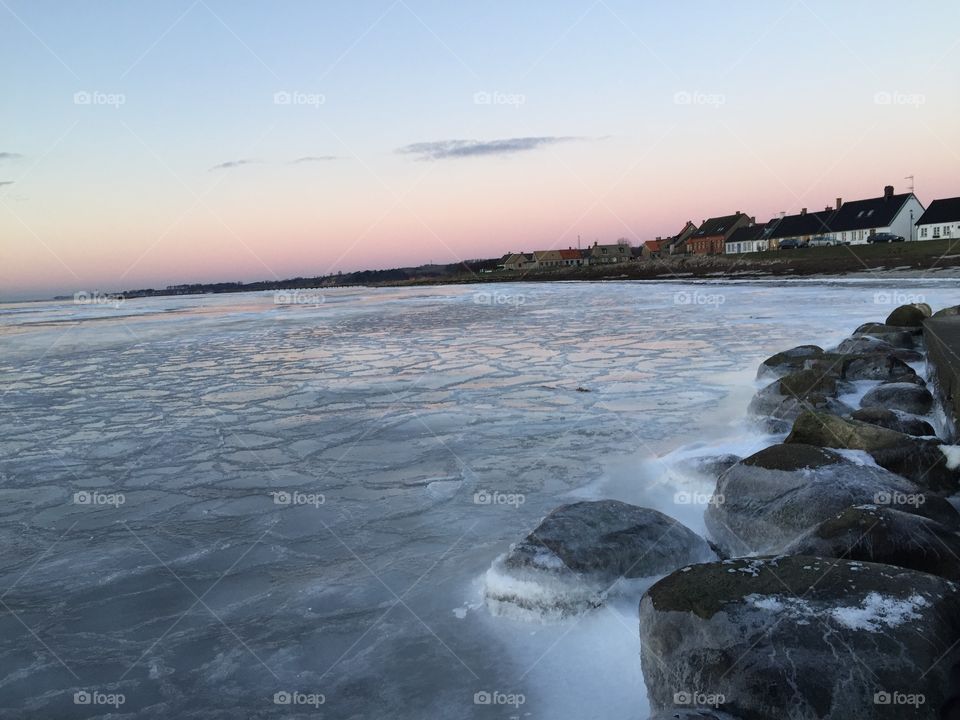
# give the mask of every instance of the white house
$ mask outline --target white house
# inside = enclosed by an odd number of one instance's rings
[[[870,236],[879,233],[890,233],[901,236],[907,241],[916,240],[915,224],[924,212],[924,208],[913,193],[895,194],[893,186],[885,186],[883,195],[877,198],[855,201],[843,204],[838,198],[838,207],[828,222],[830,232],[823,234],[832,236],[836,241],[852,244],[866,244]]]
[[[944,238],[960,238],[960,197],[934,200],[916,222],[916,239],[921,240],[930,240]]]

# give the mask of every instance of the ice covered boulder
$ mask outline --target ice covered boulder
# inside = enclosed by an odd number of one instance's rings
[[[795,421],[792,430],[784,442],[788,444],[796,443],[828,448],[866,451],[879,466],[904,477],[933,492],[953,492],[960,488],[960,472],[950,466],[949,460],[938,441],[918,438],[897,431],[854,419],[845,419],[829,413],[805,411]]]
[[[868,391],[862,398],[860,403],[861,407],[880,407],[922,415],[930,412],[933,405],[933,397],[929,390],[922,386],[908,382],[898,382],[894,383],[884,383]]]
[[[952,580],[960,580],[960,535],[955,531],[960,523],[960,514],[949,527],[932,519],[898,509],[893,506],[864,505],[849,508],[836,516],[822,522],[789,545],[783,550],[784,554],[840,558],[887,564],[933,574]]]
[[[893,310],[887,318],[885,324],[890,326],[905,327],[922,327],[924,320],[932,316],[932,311],[929,305],[925,303],[914,303],[900,306]]]
[[[660,576],[686,564],[716,559],[706,541],[677,521],[658,511],[613,500],[577,502],[559,507],[546,516],[534,531],[493,563],[485,578],[485,596],[488,607],[496,614],[514,614],[548,619],[561,617],[599,606],[620,581]]]
[[[893,719],[934,717],[947,696],[951,669],[960,659],[960,593],[956,584],[929,574],[881,564],[804,556],[731,560],[682,568],[653,585],[642,598],[639,611],[642,667],[652,711],[663,713],[673,709],[690,710],[675,700],[686,700],[693,691],[714,704],[703,709],[725,712],[743,720],[770,720],[774,718]]]
[[[806,360],[817,357],[823,354],[823,349],[815,345],[801,345],[774,355],[768,358],[759,366],[757,375],[758,379],[779,377],[802,369]]]
[[[928,422],[910,415],[883,408],[862,408],[852,413],[851,419],[868,423],[913,436],[936,436],[936,431]]]
[[[756,416],[765,416],[780,420],[793,420],[805,407],[820,408],[841,413],[853,410],[835,398],[839,392],[849,388],[833,374],[810,370],[801,370],[787,375],[773,382],[756,393],[748,408],[748,412]]]
[[[777,552],[807,530],[853,505],[869,504],[887,496],[907,504],[913,498],[921,514],[948,521],[957,513],[945,499],[924,494],[917,485],[880,467],[853,462],[832,451],[804,444],[781,444],[769,447],[745,459],[726,472],[718,481],[713,501],[708,505],[704,518],[711,536],[725,554],[732,556],[754,553]]]

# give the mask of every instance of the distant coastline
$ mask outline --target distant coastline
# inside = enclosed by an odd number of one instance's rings
[[[620,263],[518,271],[498,269],[499,259],[474,260],[450,264],[363,271],[311,277],[299,277],[275,281],[182,284],[159,289],[152,288],[115,290],[112,294],[128,299],[142,297],[327,288],[350,286],[387,287],[505,282],[595,281],[616,279],[633,280],[744,279],[774,277],[824,277],[871,272],[937,272],[960,267],[960,238],[871,245],[816,247],[733,255],[687,255],[636,259]],[[52,299],[69,300],[75,296],[63,295]]]

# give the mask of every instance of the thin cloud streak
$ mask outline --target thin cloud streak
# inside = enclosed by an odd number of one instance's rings
[[[7,160],[11,160],[18,159],[24,157],[20,153],[10,152],[0,152],[0,161]]]
[[[414,155],[419,160],[437,160],[455,158],[507,155],[534,150],[543,146],[567,142],[584,141],[589,138],[571,136],[545,136],[541,137],[526,137],[499,139],[486,141],[472,140],[451,140],[415,143],[396,149],[397,153]]]
[[[258,160],[248,159],[238,159],[240,160],[227,161],[214,166],[209,170],[212,171],[227,169],[231,169],[251,164],[255,164],[259,162]]]

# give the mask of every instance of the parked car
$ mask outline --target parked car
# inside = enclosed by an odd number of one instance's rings
[[[869,236],[867,240],[870,243],[903,242],[904,242],[904,237],[890,233],[876,233],[876,234]]]
[[[833,246],[839,244],[839,243],[829,236],[817,236],[811,238],[808,242],[809,247],[820,247]]]
[[[783,250],[792,249],[802,248],[807,246],[808,243],[794,239],[787,239],[779,242],[779,249]]]

